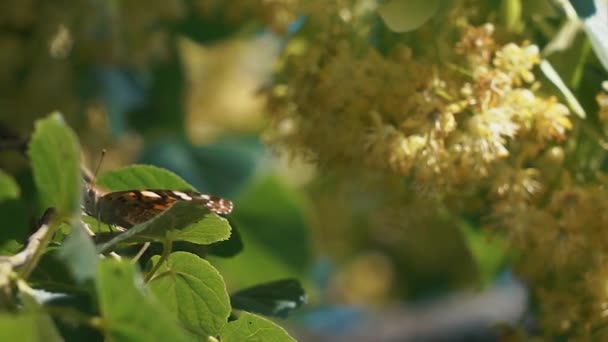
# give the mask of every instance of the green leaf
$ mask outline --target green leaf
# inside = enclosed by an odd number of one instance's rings
[[[270,321],[261,317],[245,312],[243,312],[240,316],[238,320],[230,322],[227,324],[221,333],[221,342],[279,342],[296,341],[282,328]]]
[[[484,285],[489,285],[494,281],[497,275],[507,262],[508,256],[508,244],[506,238],[497,234],[490,235],[481,229],[476,229],[463,221],[460,225],[466,243],[478,268],[481,280]]]
[[[147,296],[142,292],[142,279],[132,264],[109,259],[98,262],[97,275],[97,287],[100,308],[103,320],[104,331],[106,340],[121,341],[190,341],[186,334],[179,326],[176,320],[169,315],[153,297]]]
[[[89,235],[81,224],[72,226],[72,231],[58,251],[58,256],[68,268],[71,272],[75,280],[79,283],[94,279],[96,271],[96,265],[98,258],[94,243]]]
[[[35,130],[32,136],[29,148],[29,155],[31,159],[34,179],[40,195],[40,200],[43,208],[55,207],[60,216],[69,216],[78,210],[81,193],[81,183],[79,159],[80,155],[78,141],[76,135],[64,122],[61,114],[55,112],[45,119],[38,120],[35,125]]]
[[[0,169],[0,201],[11,199],[17,199],[20,195],[20,189],[18,185],[12,176]]]
[[[229,297],[223,279],[217,270],[207,261],[193,254],[182,252],[175,252],[161,265],[157,272],[157,276],[151,280],[149,287],[157,296],[179,319],[188,330],[198,335],[217,336],[226,323],[231,310]],[[160,256],[153,256],[152,262],[157,263]]]
[[[176,174],[168,170],[148,165],[132,165],[105,173],[97,179],[96,183],[112,191],[122,191],[136,189],[160,189],[183,190],[190,190],[197,191],[193,187]]]
[[[45,341],[63,341],[48,315],[41,312],[30,312],[16,315],[0,314],[0,341],[40,342]]]
[[[306,300],[306,294],[299,281],[295,279],[283,279],[260,284],[244,289],[230,295],[232,305],[234,309],[247,311],[269,316],[274,316],[286,318],[289,313],[302,305]]]
[[[439,6],[440,0],[392,0],[378,7],[378,12],[388,28],[395,32],[401,33],[414,30],[421,26],[436,13]]]
[[[135,226],[98,247],[98,252],[104,252],[116,244],[122,242],[142,241],[151,240],[164,241],[168,240],[175,241],[185,241],[200,244],[207,244],[228,239],[230,235],[230,226],[227,220],[209,212],[209,211],[196,203],[183,201],[185,202],[177,202],[168,209],[157,216],[141,224]]]
[[[50,316],[45,312],[37,301],[26,292],[19,291],[18,295],[20,299],[20,311],[17,315],[0,314],[0,341],[63,341]]]

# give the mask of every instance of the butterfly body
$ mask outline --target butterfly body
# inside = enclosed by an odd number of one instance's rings
[[[214,213],[221,215],[227,215],[232,211],[233,205],[231,201],[214,196],[203,194],[193,191],[183,191],[159,189],[129,190],[113,192],[108,192],[89,185],[86,189],[83,207],[85,213],[107,224],[128,228],[148,220],[166,210],[179,201],[192,201],[200,204]]]

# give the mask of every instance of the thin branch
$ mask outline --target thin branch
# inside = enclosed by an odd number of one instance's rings
[[[37,265],[41,255],[51,239],[55,229],[52,229],[58,225],[56,219],[56,210],[53,208],[48,208],[43,215],[39,222],[37,231],[30,236],[27,244],[22,251],[12,256],[0,257],[0,263],[6,263],[15,268],[20,268],[19,275],[21,278],[26,279]]]
[[[136,255],[134,257],[132,260],[132,263],[137,263],[137,262],[149,247],[150,246],[150,242],[147,242],[143,244],[143,245]]]

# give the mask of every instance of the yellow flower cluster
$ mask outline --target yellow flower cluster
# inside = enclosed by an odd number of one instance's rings
[[[608,337],[602,330],[608,316],[608,268],[606,262],[608,258],[608,234],[605,229],[608,225],[608,193],[604,186],[573,186],[553,192],[545,206],[524,206],[513,212],[509,222],[509,230],[517,247],[523,251],[522,262],[516,263],[516,272],[530,284],[539,304],[543,326],[556,335],[584,337],[602,341]]]
[[[359,207],[350,228],[361,229],[363,217],[395,218],[395,224],[380,220],[367,226],[369,237],[397,254],[405,248],[393,245],[405,241],[394,236],[411,236],[420,229],[433,230],[438,223],[431,219],[447,211],[450,217],[476,216],[490,230],[506,232],[518,258],[514,267],[533,291],[544,335],[602,339],[602,328],[608,315],[608,243],[608,193],[600,180],[607,177],[597,170],[593,176],[584,176],[570,160],[577,143],[568,136],[574,125],[567,106],[541,92],[534,70],[540,59],[538,47],[527,42],[501,44],[495,41],[493,25],[463,26],[459,41],[452,43],[450,53],[442,55],[438,62],[418,47],[404,47],[395,42],[390,49],[378,49],[359,39],[362,28],[352,23],[353,17],[363,23],[365,16],[342,15],[343,10],[332,8],[335,12],[318,21],[317,36],[288,50],[278,83],[269,93],[270,128],[266,138],[276,146],[314,162],[322,169],[338,173],[361,187],[361,180],[371,182],[365,195],[349,199],[354,202],[366,200],[371,208],[367,214]],[[608,128],[608,88],[598,96],[599,120]],[[319,221],[331,222],[334,212],[325,214]],[[432,235],[435,240],[446,234],[439,229]],[[414,246],[429,246],[419,239]]]
[[[500,47],[492,39],[493,26],[487,25],[480,28],[467,27],[453,50],[466,58],[466,62],[456,67],[437,66],[422,58],[415,58],[407,48],[401,47],[386,57],[373,48],[358,46],[345,39],[312,44],[304,54],[290,57],[286,71],[288,82],[278,85],[270,98],[274,126],[269,138],[324,165],[390,170],[394,174],[411,177],[418,182],[431,182],[443,185],[468,185],[487,176],[497,163],[518,153],[510,146],[529,142],[539,149],[565,139],[567,131],[572,128],[568,108],[552,97],[547,98],[538,95],[532,69],[539,61],[539,51],[535,45],[525,44],[520,46],[512,43]]]

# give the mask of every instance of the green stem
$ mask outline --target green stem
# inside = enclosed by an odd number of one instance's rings
[[[163,244],[163,252],[160,258],[154,266],[152,270],[146,275],[145,279],[144,279],[146,284],[148,284],[154,275],[158,270],[163,263],[167,260],[171,252],[172,248],[172,240],[165,240]]]

